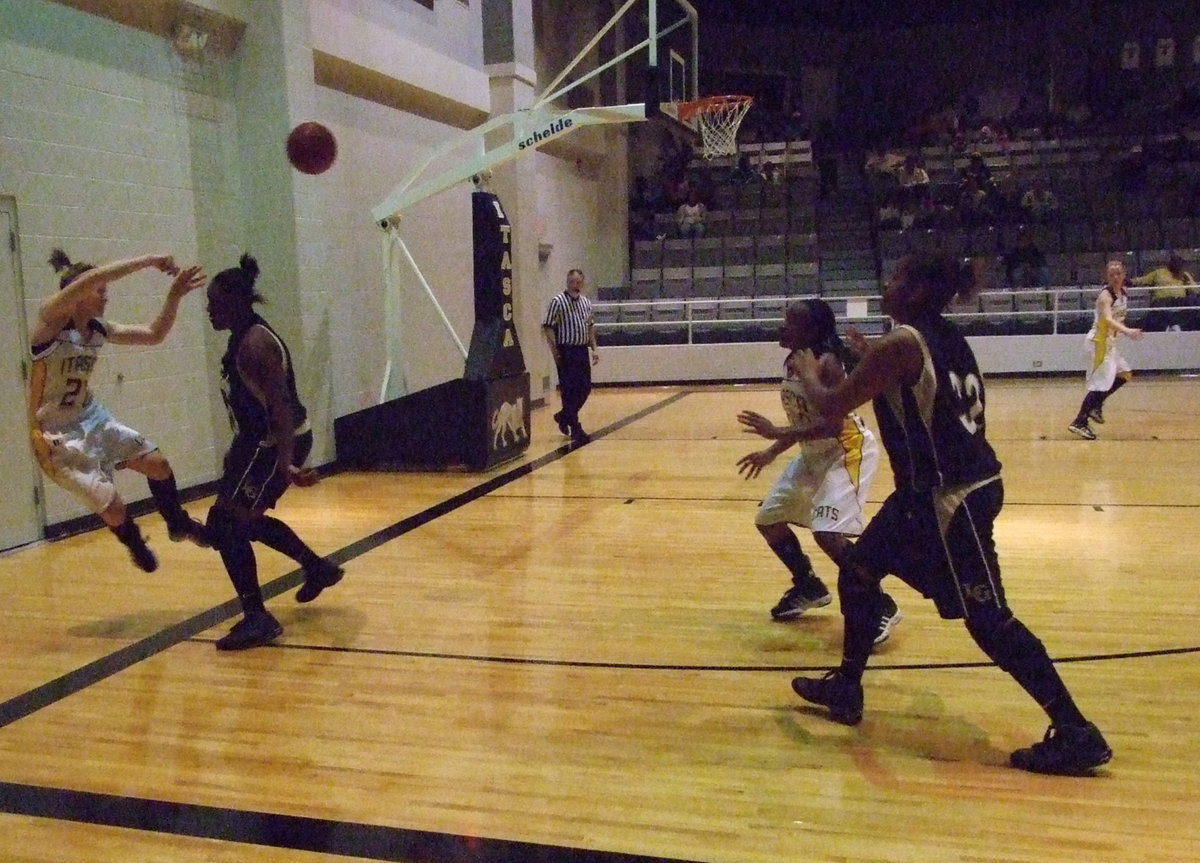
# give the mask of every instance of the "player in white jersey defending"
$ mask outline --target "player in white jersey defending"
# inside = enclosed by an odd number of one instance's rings
[[[823,419],[811,408],[805,386],[793,367],[798,352],[811,350],[819,356],[822,377],[832,386],[844,378],[847,349],[838,336],[833,311],[822,299],[794,300],[787,306],[778,344],[789,350],[781,389],[782,403],[790,423],[779,427],[758,412],[742,411],[737,418],[746,431],[774,441],[768,448],[745,455],[738,462],[739,471],[749,480],[794,444],[801,448],[765,497],[754,521],[770,548],[790,571],[793,583],[770,612],[775,620],[795,619],[809,609],[828,605],[832,601],[828,589],[815,573],[790,524],[809,527],[818,546],[837,565],[865,526],[864,504],[881,456],[875,437],[855,412],[838,419]],[[874,644],[885,642],[901,615],[893,600],[886,595]]]
[[[126,467],[145,475],[157,508],[166,521],[171,540],[207,545],[201,525],[182,510],[171,466],[156,445],[137,432],[117,422],[93,394],[89,381],[101,347],[108,341],[118,344],[154,345],[162,342],[173,325],[181,298],[204,284],[204,276],[198,265],[180,270],[169,255],[148,255],[98,266],[71,262],[61,249],[54,249],[49,262],[60,275],[60,290],[42,303],[30,335],[33,364],[30,394],[31,438],[40,467],[54,481],[95,511],[128,549],[136,565],[148,573],[157,569],[157,560],[127,511],[114,483],[114,471]],[[149,267],[174,276],[159,314],[146,324],[122,324],[103,319],[110,282]]]
[[[1106,400],[1132,378],[1132,369],[1118,349],[1117,340],[1120,334],[1137,341],[1143,334],[1141,329],[1130,327],[1125,324],[1128,302],[1126,269],[1120,260],[1110,260],[1106,268],[1106,285],[1097,296],[1093,326],[1086,336],[1092,353],[1087,382],[1087,391],[1076,417],[1068,426],[1070,432],[1087,440],[1094,440],[1096,435],[1089,422],[1104,424],[1103,405]]]

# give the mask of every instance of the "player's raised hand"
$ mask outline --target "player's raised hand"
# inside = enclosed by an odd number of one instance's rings
[[[208,279],[199,264],[181,270],[176,268],[174,280],[169,290],[181,297],[203,286]]]
[[[744,410],[738,414],[737,420],[743,427],[743,432],[756,434],[763,437],[771,437],[774,430],[774,424],[766,417],[754,411]]]

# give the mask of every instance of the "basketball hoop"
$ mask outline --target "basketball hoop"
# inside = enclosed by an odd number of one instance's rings
[[[724,95],[707,97],[689,102],[679,103],[677,107],[679,120],[690,125],[693,121],[700,134],[702,143],[701,155],[707,159],[723,156],[737,155],[737,132],[742,120],[753,101],[753,97],[741,95]]]

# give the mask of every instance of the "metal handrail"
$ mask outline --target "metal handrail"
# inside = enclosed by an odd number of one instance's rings
[[[645,320],[625,321],[620,320],[597,322],[598,332],[651,330],[673,328],[683,325],[687,332],[687,343],[692,344],[695,325],[717,328],[739,326],[776,326],[783,323],[783,316],[715,317],[695,318],[694,309],[697,305],[708,307],[730,301],[752,303],[766,298],[740,297],[719,298],[664,298],[649,300],[596,301],[593,305],[602,308],[646,308],[649,314]],[[1091,297],[1100,289],[1096,286],[1075,284],[1036,288],[1007,289],[981,292],[979,298],[990,296],[1014,297],[1024,293],[1040,293],[1048,298],[1045,311],[1036,309],[984,310],[981,304],[975,309],[961,310],[953,307],[945,313],[949,319],[961,321],[1051,321],[1051,334],[1064,334],[1060,325],[1063,321],[1092,317],[1092,308],[1063,308],[1063,296],[1085,294]],[[880,294],[825,296],[836,304],[879,302]],[[863,316],[839,315],[839,321],[861,324],[888,321],[888,316],[879,313]],[[654,308],[683,306],[683,316],[676,319],[654,319]],[[1152,288],[1134,287],[1129,289],[1130,297],[1139,303],[1132,310],[1137,313],[1146,309],[1139,302],[1151,294]],[[820,296],[814,292],[769,298],[785,302]],[[1177,306],[1161,306],[1155,310],[1168,312],[1193,310],[1194,306],[1185,304]]]

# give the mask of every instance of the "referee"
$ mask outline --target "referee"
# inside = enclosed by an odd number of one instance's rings
[[[562,404],[562,409],[553,416],[561,432],[570,436],[576,444],[586,443],[590,439],[580,424],[578,414],[591,392],[591,366],[599,361],[596,340],[592,304],[583,294],[585,279],[582,270],[575,268],[568,271],[565,291],[554,296],[549,303],[542,325],[542,330],[557,368]]]

